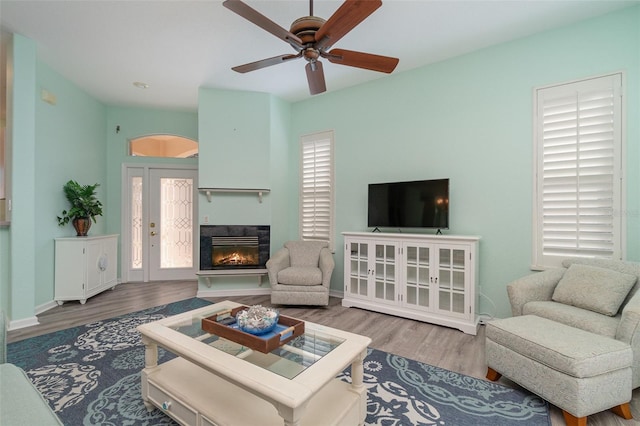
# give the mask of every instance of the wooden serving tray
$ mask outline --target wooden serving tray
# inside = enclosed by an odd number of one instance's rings
[[[283,316],[279,316],[278,323],[275,329],[271,332],[261,335],[254,335],[243,331],[238,328],[236,324],[228,325],[222,324],[217,321],[219,317],[229,315],[235,317],[239,311],[249,309],[249,306],[241,306],[236,308],[223,311],[209,317],[202,319],[201,324],[202,329],[207,332],[229,340],[263,353],[268,353],[274,350],[288,342],[294,338],[303,334],[305,329],[305,323],[299,319]]]

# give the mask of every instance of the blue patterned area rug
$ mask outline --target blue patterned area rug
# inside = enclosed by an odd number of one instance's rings
[[[133,425],[175,425],[173,421],[159,410],[147,411],[142,402],[140,386],[140,372],[144,365],[144,350],[136,326],[207,305],[208,301],[194,298],[13,343],[8,345],[8,360],[23,369],[64,423],[69,426],[84,425],[118,426]],[[413,425],[456,426],[503,425],[550,426],[548,405],[538,397],[524,391],[512,389],[495,383],[477,379],[377,350],[370,349],[365,362],[365,383],[368,389],[367,425]],[[159,363],[173,358],[172,353],[159,349]],[[338,378],[350,382],[350,373],[348,368]]]

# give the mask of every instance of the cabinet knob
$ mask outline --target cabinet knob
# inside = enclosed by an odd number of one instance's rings
[[[153,236],[157,235],[157,232],[153,231],[152,232],[151,230],[150,235]]]
[[[171,406],[171,402],[170,401],[166,401],[162,403],[162,409],[165,410],[169,410]]]

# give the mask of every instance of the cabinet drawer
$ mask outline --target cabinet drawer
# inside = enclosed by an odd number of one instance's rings
[[[187,406],[149,380],[148,384],[149,386],[148,396],[150,400],[164,412],[178,421],[179,423],[189,425],[197,425],[197,412],[193,409]]]

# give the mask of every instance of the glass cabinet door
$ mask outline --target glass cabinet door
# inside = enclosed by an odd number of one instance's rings
[[[375,243],[374,283],[374,298],[381,301],[395,302],[396,298],[396,244]]]
[[[438,247],[437,283],[438,299],[438,311],[466,316],[466,303],[465,284],[466,252],[464,249],[460,249],[449,247]]]
[[[430,260],[431,248],[428,246],[405,246],[405,262],[406,266],[405,275],[406,280],[405,287],[405,295],[404,300],[406,305],[423,308],[427,308],[431,305],[430,294],[431,288],[430,284],[431,270],[431,264]]]
[[[350,273],[349,280],[347,284],[349,294],[353,296],[357,296],[368,297],[368,282],[370,270],[368,266],[369,259],[368,248],[368,244],[359,242],[347,242],[347,258],[350,263]]]

